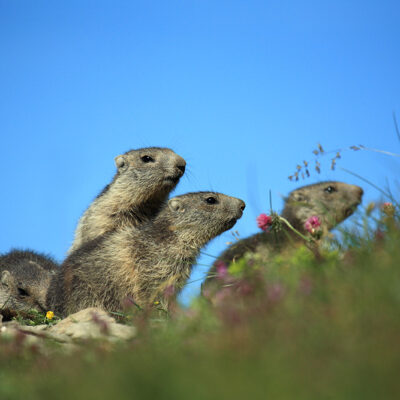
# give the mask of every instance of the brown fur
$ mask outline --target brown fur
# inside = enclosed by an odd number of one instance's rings
[[[0,289],[0,309],[5,318],[10,318],[18,313],[24,313],[31,309],[44,312],[46,309],[46,295],[50,283],[51,277],[57,273],[59,268],[55,261],[49,256],[31,251],[13,250],[6,254],[0,257],[0,274],[1,278]]]
[[[310,216],[318,216],[321,221],[321,227],[324,234],[331,230],[338,224],[350,216],[361,202],[363,191],[360,187],[340,182],[330,181],[310,185],[299,188],[291,192],[285,202],[284,208],[282,212],[282,217],[286,218],[291,224],[296,229],[304,235],[308,234],[303,225]],[[204,286],[211,282],[216,274],[216,263],[221,262],[228,264],[242,257],[247,252],[263,252],[268,254],[271,250],[281,250],[286,247],[291,243],[303,240],[284,225],[282,231],[276,234],[272,232],[262,232],[238,241],[232,245],[220,255],[212,267],[206,280],[203,285]]]
[[[187,194],[173,198],[154,219],[139,226],[123,226],[86,244],[69,256],[62,265],[60,274],[52,282],[48,296],[50,307],[60,314],[65,315],[90,306],[101,307],[109,311],[121,310],[123,303],[128,299],[141,306],[146,306],[152,303],[155,299],[162,298],[164,289],[171,284],[178,292],[189,276],[193,264],[201,248],[210,240],[233,226],[242,215],[246,203],[241,200],[218,193],[210,192],[200,192]]]
[[[115,158],[117,171],[111,183],[106,186],[85,212],[81,218],[76,229],[74,242],[68,252],[70,254],[80,246],[102,235],[107,232],[125,225],[137,225],[153,217],[161,208],[185,171],[185,160],[170,149],[152,147],[129,151]],[[146,157],[150,157],[152,161],[147,161]]]

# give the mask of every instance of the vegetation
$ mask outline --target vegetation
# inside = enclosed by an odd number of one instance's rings
[[[267,262],[257,255],[247,256],[225,270],[219,270],[218,285],[194,302],[189,309],[173,307],[168,314],[156,314],[135,307],[128,321],[138,327],[138,336],[130,342],[114,345],[104,342],[88,342],[73,351],[64,351],[58,347],[45,349],[25,344],[24,334],[9,340],[0,339],[0,399],[41,399],[46,398],[69,399],[137,398],[194,399],[274,398],[279,399],[395,399],[400,395],[398,372],[400,368],[400,247],[399,210],[397,205],[386,204],[374,211],[369,206],[361,223],[343,233],[340,241],[331,240],[316,253],[304,245],[275,256]]]

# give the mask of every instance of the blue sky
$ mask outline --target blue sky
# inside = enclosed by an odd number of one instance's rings
[[[30,248],[49,253],[61,261],[72,240],[74,229],[81,214],[115,173],[113,157],[130,149],[151,146],[170,147],[187,160],[188,169],[174,194],[203,190],[213,190],[242,198],[247,204],[245,214],[235,227],[243,237],[257,231],[255,216],[269,209],[268,193],[271,189],[274,208],[281,210],[281,197],[301,184],[330,179],[359,184],[365,189],[365,203],[380,196],[376,190],[343,171],[329,171],[329,156],[321,159],[322,171],[301,183],[290,182],[287,178],[302,160],[313,160],[312,151],[319,141],[327,151],[357,144],[400,153],[400,143],[393,128],[392,112],[396,111],[400,122],[400,3],[396,1],[210,1],[206,0],[166,1],[0,1],[0,125],[2,152],[0,160],[1,182],[0,212],[1,216],[0,252],[7,252],[11,247]],[[398,195],[399,159],[364,151],[343,153],[338,165],[364,177],[382,187],[389,184]],[[203,255],[182,297],[186,301],[198,292],[200,281],[213,259]],[[233,237],[228,231],[212,242],[205,251],[216,256]]]

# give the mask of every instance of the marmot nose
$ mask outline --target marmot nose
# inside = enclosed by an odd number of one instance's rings
[[[359,200],[359,202],[361,202],[363,194],[364,194],[364,192],[362,188],[358,186],[354,185],[354,192],[353,192],[355,196],[357,196]]]
[[[243,201],[241,201],[240,206],[241,211],[245,211],[244,210],[246,206],[245,202]]]
[[[186,166],[186,161],[181,157],[177,155],[175,158],[175,166],[180,172],[182,177],[183,173],[184,174]]]
[[[177,165],[177,168],[182,172],[182,176],[184,174],[185,170],[185,165]]]

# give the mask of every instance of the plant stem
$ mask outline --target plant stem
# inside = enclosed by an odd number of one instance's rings
[[[313,239],[309,237],[307,237],[294,228],[289,222],[288,220],[281,216],[278,216],[281,221],[282,221],[294,232],[306,241],[309,242],[313,242]]]

